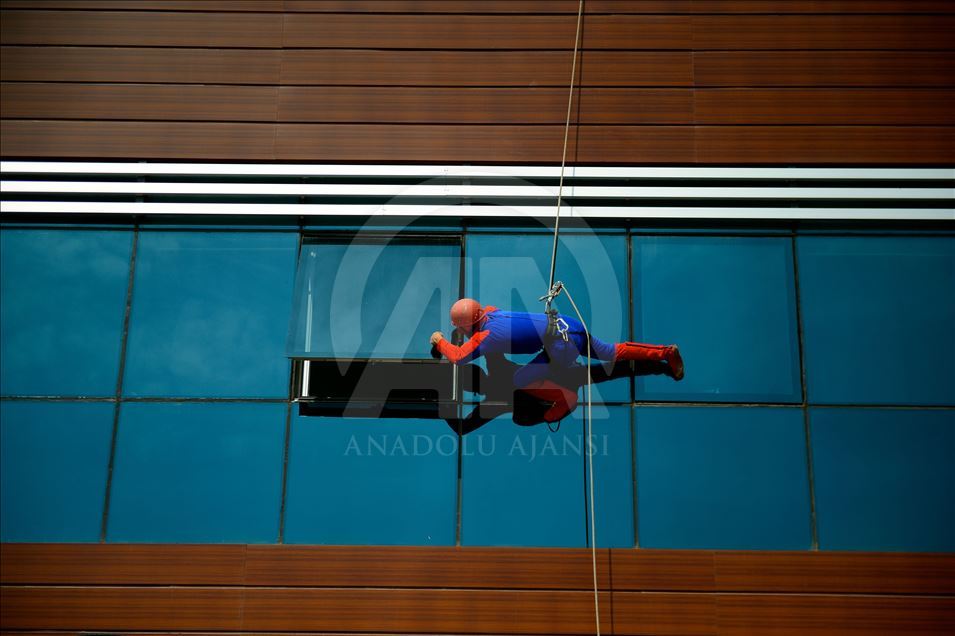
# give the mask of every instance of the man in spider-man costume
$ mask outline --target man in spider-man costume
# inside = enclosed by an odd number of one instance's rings
[[[577,362],[578,355],[588,355],[587,336],[582,324],[569,316],[557,315],[552,323],[547,314],[503,311],[491,306],[483,306],[475,300],[466,298],[458,301],[451,307],[451,320],[456,329],[469,339],[458,347],[447,340],[441,332],[432,333],[431,342],[438,352],[456,364],[463,364],[483,355],[489,360],[488,375],[494,375],[491,364],[509,371],[514,367],[500,366],[504,353],[524,354],[538,353],[530,363],[513,371],[513,385],[516,401],[522,393],[552,406],[543,413],[544,422],[557,422],[576,408],[581,366]],[[649,373],[663,373],[678,381],[684,377],[684,365],[677,345],[652,345],[632,342],[608,343],[591,336],[589,340],[589,357],[606,362],[629,361],[649,366]]]

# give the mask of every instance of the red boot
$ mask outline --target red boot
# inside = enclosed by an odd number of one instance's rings
[[[653,345],[631,342],[624,342],[615,344],[615,360],[652,361],[663,361],[667,363],[669,371],[667,374],[675,380],[680,381],[684,376],[684,364],[677,345]]]

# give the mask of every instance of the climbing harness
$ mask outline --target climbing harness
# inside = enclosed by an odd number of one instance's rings
[[[593,450],[591,400],[592,379],[590,369],[590,337],[589,330],[569,290],[559,281],[554,282],[559,234],[560,214],[567,148],[575,82],[578,47],[580,38],[584,0],[579,0],[572,69],[565,124],[563,148],[557,198],[548,290],[539,300],[545,303],[545,312],[548,317],[547,337],[552,339],[560,335],[566,342],[568,326],[559,316],[556,309],[551,308],[553,301],[562,292],[566,293],[567,297],[584,329],[586,341],[587,367],[585,434],[587,439],[585,460],[588,467],[589,485],[589,494],[590,538],[591,542],[596,635],[600,636],[600,622],[596,556],[595,516],[594,507]],[[559,426],[551,431],[559,430]]]

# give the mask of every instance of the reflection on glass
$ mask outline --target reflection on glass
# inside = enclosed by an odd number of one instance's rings
[[[430,350],[429,336],[437,329],[449,333],[448,316],[451,304],[458,298],[458,283],[460,264],[460,244],[458,239],[421,241],[408,239],[380,240],[361,238],[354,240],[316,240],[303,245],[299,263],[287,349],[289,357],[377,358],[428,358]]]

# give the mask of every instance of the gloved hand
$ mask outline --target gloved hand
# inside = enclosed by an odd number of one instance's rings
[[[430,345],[435,346],[441,340],[446,339],[443,333],[439,331],[435,331],[431,336],[430,341]]]

